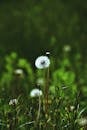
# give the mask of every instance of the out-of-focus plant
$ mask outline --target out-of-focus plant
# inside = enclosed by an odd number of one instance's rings
[[[5,58],[4,71],[3,70],[2,75],[0,81],[0,86],[2,91],[0,91],[2,93],[0,94],[4,96],[8,95],[11,97],[16,98],[14,97],[18,96],[22,94],[25,94],[27,97],[30,90],[31,90],[34,79],[34,76],[33,71],[30,64],[29,63],[26,59],[20,58],[18,56],[15,52],[10,53],[12,54],[6,56]],[[10,92],[10,95],[9,94]]]
[[[67,97],[70,92],[72,97],[73,96],[76,94],[77,90],[77,85],[75,81],[76,76],[74,70],[73,72],[72,67],[69,60],[70,59],[64,58],[61,62],[57,70],[54,71],[52,75],[53,79],[52,80],[52,85],[50,89],[52,92],[55,92],[55,86],[59,88],[61,90],[61,94],[64,94],[64,96]],[[65,94],[63,93],[67,93]]]

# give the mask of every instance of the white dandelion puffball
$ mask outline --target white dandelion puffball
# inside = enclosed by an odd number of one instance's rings
[[[14,73],[20,75],[23,74],[23,70],[21,69],[17,69],[13,72],[16,72]]]
[[[42,91],[36,88],[37,89],[33,89],[30,93],[30,97],[35,97],[42,96]]]
[[[48,68],[50,64],[50,59],[46,56],[41,56],[37,58],[35,62],[35,66],[39,69],[41,69]]]
[[[12,99],[9,101],[9,105],[17,105],[18,101],[17,99]]]

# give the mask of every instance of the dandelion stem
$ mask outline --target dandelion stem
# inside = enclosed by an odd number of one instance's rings
[[[41,104],[40,93],[39,95],[39,105],[38,110],[37,121],[38,122],[40,116]]]
[[[47,115],[48,113],[48,96],[49,84],[49,68],[48,66],[46,73],[46,78],[45,91],[45,111]]]

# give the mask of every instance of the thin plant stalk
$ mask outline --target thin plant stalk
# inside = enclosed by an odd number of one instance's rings
[[[48,100],[49,96],[48,98],[49,85],[49,66],[46,71],[45,82],[46,82],[45,87],[45,110],[47,116],[48,114]]]
[[[40,115],[41,108],[41,104],[40,93],[39,96],[39,104],[37,117],[37,122],[38,122]]]
[[[41,108],[41,98],[39,93],[39,99],[38,97],[39,100],[38,111],[36,119],[34,126],[35,130],[36,129],[39,121]]]

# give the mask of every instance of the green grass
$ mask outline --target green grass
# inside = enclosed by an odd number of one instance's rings
[[[1,74],[0,83],[0,130],[86,130],[87,124],[87,108],[86,97],[87,87],[85,83],[86,79],[80,78],[79,82],[77,79],[77,72],[79,72],[79,70],[75,71],[78,63],[73,67],[71,62],[68,57],[63,56],[62,61],[58,63],[58,67],[56,67],[55,60],[52,60],[52,56],[50,59],[51,59],[51,63],[49,67],[49,71],[48,72],[48,68],[46,69],[41,70],[37,69],[35,70],[26,59],[19,58],[16,53],[12,53],[12,54],[5,57],[5,63]],[[30,94],[31,90],[35,88],[39,89],[43,92],[43,96],[39,96],[31,97]],[[14,72],[18,69],[22,69],[24,73],[16,73]],[[18,100],[17,101],[17,103],[13,102],[9,106],[9,101],[14,99]],[[80,86],[82,82],[84,86]],[[82,74],[79,73],[81,76]],[[39,80],[39,85],[38,83]]]

